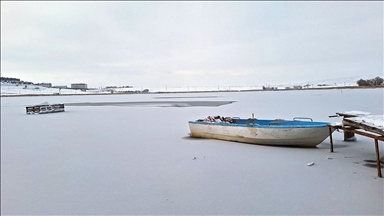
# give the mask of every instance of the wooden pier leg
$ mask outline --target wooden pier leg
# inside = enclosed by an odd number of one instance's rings
[[[353,132],[345,131],[344,132],[344,141],[355,141],[357,140],[354,133]]]
[[[332,131],[332,127],[330,126],[328,126],[329,130],[330,142],[330,151],[332,154],[333,150],[333,146]]]
[[[374,139],[375,143],[376,157],[377,169],[379,178],[380,177],[382,177],[381,171],[380,158],[379,150],[378,141],[377,139]]]

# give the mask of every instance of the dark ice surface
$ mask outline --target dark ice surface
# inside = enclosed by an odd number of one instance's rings
[[[219,106],[229,104],[235,102],[233,101],[160,101],[162,102],[156,101],[143,101],[139,102],[96,102],[74,103],[67,103],[64,105],[69,106],[152,106],[159,107],[170,106],[178,107],[199,106]]]

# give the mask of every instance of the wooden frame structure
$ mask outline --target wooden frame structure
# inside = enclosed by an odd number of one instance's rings
[[[27,106],[26,109],[26,113],[29,114],[40,114],[51,113],[60,112],[64,112],[65,107],[64,104],[44,104],[40,105],[32,106]]]
[[[330,139],[330,153],[334,152],[333,149],[333,140],[332,135],[333,129],[340,129],[344,131],[344,133],[353,134],[351,135],[357,134],[374,139],[375,150],[376,154],[376,160],[377,172],[379,177],[382,177],[380,159],[380,155],[378,142],[379,140],[384,142],[384,131],[380,130],[376,128],[355,122],[352,120],[348,119],[348,117],[355,117],[357,116],[343,114],[341,113],[336,113],[338,117],[339,116],[343,116],[343,125],[328,125],[329,129]],[[344,140],[346,140],[346,136],[344,136]],[[335,116],[328,116],[331,117],[337,117]],[[361,130],[366,130],[364,131]]]

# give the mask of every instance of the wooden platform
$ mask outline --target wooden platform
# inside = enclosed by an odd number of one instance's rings
[[[64,104],[40,104],[42,105],[28,106],[26,108],[26,114],[44,114],[49,113],[64,112]]]
[[[344,133],[357,134],[374,139],[375,150],[376,154],[376,163],[378,176],[382,178],[380,159],[380,152],[379,148],[378,141],[384,141],[384,131],[382,127],[374,125],[370,123],[363,120],[365,115],[367,117],[370,115],[358,114],[340,113],[336,113],[336,115],[328,117],[343,117],[342,125],[329,125],[330,141],[330,152],[333,152],[333,140],[332,135],[333,129],[343,130]]]
[[[370,124],[362,122],[360,122],[356,121],[354,117],[350,117],[352,118],[344,118],[342,122],[344,124],[342,125],[350,126],[356,128],[362,129],[368,131],[379,134],[383,136],[384,136],[384,131],[382,129],[375,127]]]

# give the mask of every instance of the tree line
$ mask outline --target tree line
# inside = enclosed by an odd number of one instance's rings
[[[27,84],[31,85],[34,83],[32,82],[25,81],[18,79],[20,78],[4,77],[0,77],[0,81],[3,83],[21,84]]]
[[[361,79],[357,81],[358,86],[374,86],[383,85],[384,81],[383,78],[379,77],[375,77],[377,78],[369,79]]]

